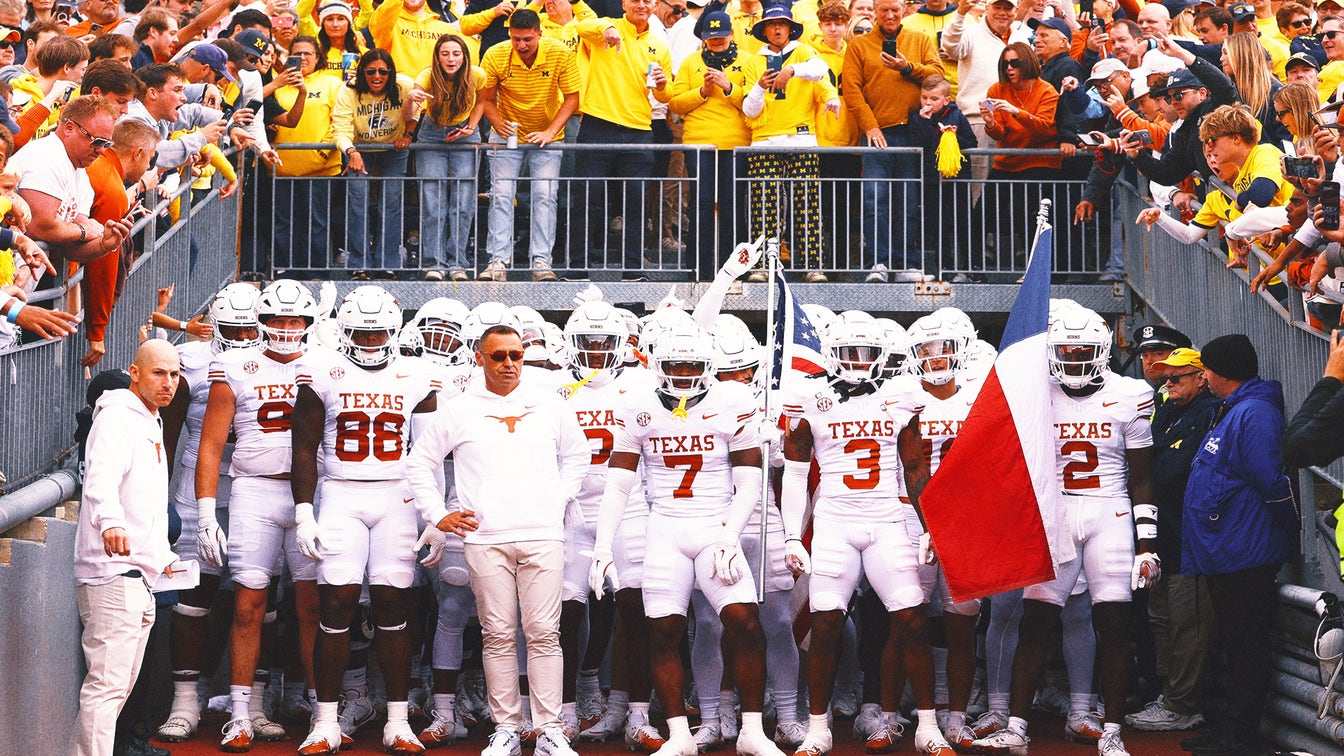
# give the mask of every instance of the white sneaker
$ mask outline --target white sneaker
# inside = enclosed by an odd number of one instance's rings
[[[831,711],[836,717],[848,718],[855,717],[860,707],[858,691],[852,687],[844,690],[837,690],[833,693],[831,703]]]
[[[244,753],[251,750],[254,738],[252,726],[250,719],[235,719],[226,723],[222,730],[223,737],[221,741],[220,750],[229,753]]]
[[[481,756],[521,756],[521,742],[517,734],[514,730],[502,727],[497,727],[490,737],[486,748],[482,750]]]
[[[298,753],[302,756],[319,756],[338,753],[340,749],[342,736],[339,726],[336,722],[319,723],[315,722],[308,736],[298,748]]]
[[[793,748],[799,745],[806,737],[808,730],[807,726],[796,720],[791,721],[780,721],[776,724],[774,739],[778,745],[784,748]]]
[[[974,731],[968,725],[962,725],[961,727],[950,731],[945,731],[945,736],[954,749],[961,749],[964,751],[969,749],[970,745],[977,737]]]
[[[725,712],[721,707],[719,724],[722,740],[726,742],[736,741],[739,735],[740,725],[735,709],[730,708]]]
[[[1104,733],[1098,742],[1098,752],[1099,756],[1130,756],[1121,738],[1119,730],[1114,732]]]
[[[579,737],[579,721],[576,714],[573,718],[568,718],[562,713],[560,719],[560,729],[566,740],[572,742]]]
[[[273,742],[283,740],[287,733],[283,726],[271,720],[263,714],[251,717],[251,725],[257,742]]]
[[[377,712],[371,699],[365,694],[352,689],[342,692],[342,700],[337,719],[341,733],[347,738],[352,738],[359,728],[376,718]]]
[[[1164,701],[1158,700],[1148,705],[1144,710],[1126,716],[1125,723],[1137,730],[1146,731],[1169,731],[1190,730],[1204,723],[1204,718],[1200,713],[1182,714],[1174,711],[1166,706]]]
[[[425,747],[416,736],[407,722],[394,723],[388,722],[384,727],[382,739],[385,750],[390,753],[399,754],[416,754],[425,752]]]
[[[853,733],[855,740],[865,740],[882,724],[882,713],[880,704],[874,703],[863,703],[853,722]]]
[[[825,756],[831,752],[833,745],[832,734],[828,730],[821,734],[812,734],[810,731],[794,751],[794,756]]]
[[[894,275],[894,281],[898,283],[904,283],[923,282],[931,279],[931,276],[927,276],[923,271],[919,269],[912,268],[896,271]]]
[[[458,724],[452,711],[445,713],[434,709],[431,724],[420,733],[419,739],[426,748],[432,748],[445,745],[450,745],[466,734],[465,728],[462,728],[462,734],[458,733]]]
[[[157,731],[157,739],[165,742],[174,743],[186,742],[195,734],[200,720],[184,713],[175,713],[170,715]]]
[[[580,740],[587,742],[605,742],[623,730],[626,721],[628,710],[618,707],[609,706],[597,723],[590,727],[581,731]]]
[[[1055,716],[1063,716],[1068,713],[1070,706],[1070,701],[1068,693],[1053,685],[1048,685],[1037,693],[1032,707],[1042,712]]]
[[[1102,721],[1097,715],[1089,711],[1075,711],[1068,714],[1064,731],[1064,738],[1071,742],[1091,744],[1098,742],[1102,735],[1103,731]]]
[[[625,728],[624,737],[626,747],[633,752],[653,753],[659,750],[666,744],[666,740],[662,737],[657,729],[647,722],[636,724],[632,723]]]
[[[702,724],[694,731],[694,739],[698,753],[704,753],[716,749],[723,741],[720,724],[716,721],[706,724]]]
[[[492,260],[477,276],[478,280],[485,281],[490,281],[503,282],[507,280],[507,268],[502,260]]]
[[[559,727],[550,727],[539,733],[536,739],[535,756],[578,756],[571,746],[570,741]]]
[[[1029,739],[1006,728],[997,731],[985,737],[980,738],[972,742],[972,750],[976,752],[1002,754],[1006,753],[1010,756],[1027,756]]]
[[[744,731],[739,734],[736,740],[736,751],[739,756],[784,756],[783,752],[761,731]]]
[[[1007,728],[1008,718],[1006,712],[993,711],[989,711],[978,719],[971,727],[977,737],[982,738]]]
[[[884,264],[879,263],[874,265],[864,280],[869,283],[884,283],[888,281],[889,268]]]

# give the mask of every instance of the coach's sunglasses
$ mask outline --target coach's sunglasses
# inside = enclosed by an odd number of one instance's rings
[[[524,355],[523,351],[515,350],[506,351],[502,350],[490,353],[488,356],[491,360],[497,363],[502,363],[507,359],[513,362],[522,362]]]

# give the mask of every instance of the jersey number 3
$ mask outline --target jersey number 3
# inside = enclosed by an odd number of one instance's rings
[[[846,454],[865,453],[856,460],[858,470],[867,473],[862,476],[852,474],[843,476],[843,483],[852,490],[871,490],[877,487],[880,481],[880,446],[876,440],[863,438],[850,440],[845,446],[844,450]]]
[[[370,455],[380,461],[393,461],[401,459],[403,450],[402,430],[405,420],[402,415],[385,412],[372,417],[366,412],[351,411],[339,414],[335,419],[336,432],[335,449],[337,458],[345,462],[358,462],[366,460]]]

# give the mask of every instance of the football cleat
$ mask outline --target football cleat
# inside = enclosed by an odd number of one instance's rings
[[[244,753],[251,750],[254,738],[251,719],[235,719],[228,722],[222,730],[223,737],[219,750],[230,753]]]
[[[447,716],[436,710],[432,714],[433,718],[429,726],[420,733],[419,739],[426,748],[432,748],[452,744],[461,737],[458,733],[458,724],[450,711]]]
[[[831,702],[831,712],[835,717],[844,718],[850,718],[856,716],[859,708],[859,702],[857,692],[851,688],[844,690],[838,690],[833,694]]]
[[[286,735],[285,727],[268,719],[263,713],[250,718],[254,737],[257,742],[273,742],[283,740]]]
[[[1129,756],[1118,730],[1116,731],[1103,733],[1098,742],[1098,752],[1099,756]]]
[[[760,730],[747,730],[740,732],[736,740],[736,751],[739,756],[785,756],[775,743]]]
[[[536,741],[535,756],[578,756],[572,748],[569,741],[559,727],[550,727],[537,734]]]
[[[501,727],[497,727],[490,737],[486,748],[482,750],[481,756],[521,756],[521,743],[517,733],[513,730]]]
[[[343,692],[337,721],[343,735],[352,739],[355,732],[361,727],[376,718],[377,712],[371,700],[366,693],[351,689]]]
[[[623,730],[627,716],[627,710],[621,707],[608,707],[598,722],[590,727],[581,730],[580,740],[587,742],[604,742],[610,739]]]
[[[394,723],[388,722],[384,728],[382,740],[385,750],[390,753],[397,754],[416,754],[425,752],[425,747],[417,738],[407,722]]]
[[[864,703],[861,707],[853,722],[853,735],[856,740],[866,740],[882,723],[882,714],[880,704],[874,703]]]
[[[831,733],[827,731],[823,734],[815,734],[809,733],[794,751],[794,756],[825,756],[831,752],[833,745]]]
[[[948,741],[956,749],[964,751],[970,748],[971,744],[977,737],[974,731],[966,724],[955,730],[945,733]]]
[[[865,752],[871,754],[882,754],[894,752],[903,735],[903,726],[893,718],[885,719],[882,723],[868,738],[865,744]]]
[[[577,709],[579,721],[579,728],[581,732],[594,726],[601,720],[605,709],[605,705],[600,690],[579,691],[577,698]]]
[[[285,723],[307,725],[311,718],[312,711],[308,700],[302,688],[295,689],[286,687],[273,713]]]
[[[725,712],[721,705],[719,725],[721,736],[724,742],[736,741],[739,735],[740,726],[737,714],[734,708],[730,708]]]
[[[781,747],[793,748],[799,745],[807,735],[807,726],[797,720],[777,722],[774,739]]]
[[[1029,739],[1025,736],[1006,728],[997,731],[987,736],[973,741],[971,748],[972,752],[998,754],[1007,754],[1011,756],[1027,756]]]
[[[1141,711],[1126,716],[1125,723],[1137,730],[1146,731],[1174,731],[1194,729],[1204,723],[1204,717],[1198,712],[1186,715],[1177,712],[1167,707],[1164,701],[1160,700],[1151,703]]]
[[[1096,744],[1101,737],[1103,729],[1101,721],[1095,714],[1089,711],[1075,711],[1069,713],[1064,730],[1064,738],[1071,742],[1090,744]]]
[[[567,719],[563,713],[560,718],[560,725],[559,729],[567,741],[572,742],[578,738],[580,728],[577,716],[573,719]]]
[[[338,753],[341,747],[342,735],[338,724],[334,722],[319,723],[315,722],[308,736],[298,748],[299,756],[324,756]]]
[[[978,719],[972,726],[972,728],[977,738],[983,738],[994,733],[1002,730],[1007,727],[1008,721],[1007,712],[989,711]]]
[[[705,753],[716,748],[722,744],[723,740],[719,723],[716,721],[705,724],[701,724],[694,732],[694,739],[698,753]]]
[[[641,724],[632,724],[626,727],[624,733],[625,744],[628,749],[633,752],[653,753],[663,747],[666,741],[652,725],[646,722]]]
[[[917,729],[914,738],[916,752],[930,756],[956,756],[955,751],[939,730],[932,728],[928,728],[923,731]]]
[[[176,743],[186,742],[194,735],[198,725],[198,720],[194,720],[188,716],[180,713],[170,714],[166,721],[159,728],[156,735],[157,739],[165,742]]]

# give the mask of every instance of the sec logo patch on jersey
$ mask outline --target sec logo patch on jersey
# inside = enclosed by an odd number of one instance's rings
[[[344,369],[340,367],[333,367],[329,372],[330,378],[334,380],[339,380],[344,377],[345,373]]]
[[[255,374],[259,369],[259,365],[256,361],[250,360],[243,365],[244,372],[249,375]]]
[[[818,394],[816,397],[816,406],[818,411],[823,412],[829,411],[833,405],[832,399],[822,394]]]
[[[642,412],[636,416],[636,423],[641,427],[647,427],[650,423],[652,419],[650,413]]]

